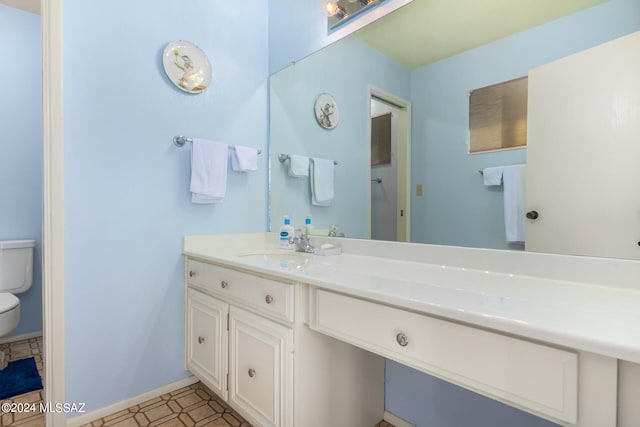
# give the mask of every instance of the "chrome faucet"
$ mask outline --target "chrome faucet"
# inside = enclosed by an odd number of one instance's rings
[[[305,232],[304,228],[300,228],[295,230],[293,239],[291,237],[291,241],[295,244],[297,252],[314,253],[315,247],[311,245],[309,236]]]

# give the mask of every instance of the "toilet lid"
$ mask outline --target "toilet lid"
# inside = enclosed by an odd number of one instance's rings
[[[0,293],[0,314],[13,309],[19,305],[19,299],[14,295],[10,293]]]

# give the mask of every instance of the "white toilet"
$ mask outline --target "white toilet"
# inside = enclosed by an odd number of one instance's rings
[[[9,335],[17,328],[20,317],[20,301],[14,294],[24,293],[31,288],[33,280],[33,254],[35,245],[35,241],[31,240],[14,240],[12,241],[0,241],[0,337],[4,337]],[[0,369],[3,369],[7,363],[3,352],[0,352]]]

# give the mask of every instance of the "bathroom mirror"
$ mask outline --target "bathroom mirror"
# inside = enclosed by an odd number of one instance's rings
[[[502,188],[485,186],[479,171],[487,167],[526,163],[526,148],[475,154],[468,154],[469,92],[475,89],[522,77],[532,69],[640,29],[639,0],[559,2],[555,1],[491,2],[416,0],[355,33],[271,75],[270,83],[270,230],[277,230],[284,215],[290,215],[295,226],[302,225],[306,215],[311,214],[315,228],[323,231],[336,223],[348,238],[370,238],[370,201],[392,194],[392,184],[377,181],[377,171],[371,167],[369,146],[372,94],[380,94],[388,101],[398,100],[399,109],[410,117],[410,170],[409,201],[396,212],[410,218],[410,241],[421,243],[520,250],[522,246],[505,242]],[[335,160],[335,198],[329,207],[312,206],[308,179],[287,177],[287,163],[278,162],[278,154],[296,154]],[[318,126],[313,115],[314,101],[320,93],[331,93],[340,107],[340,124],[328,132]],[[419,34],[413,32],[425,28],[433,31]]]

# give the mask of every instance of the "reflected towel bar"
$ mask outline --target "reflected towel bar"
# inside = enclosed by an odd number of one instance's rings
[[[278,160],[282,163],[290,159],[290,156],[286,154],[279,154],[278,156]],[[336,160],[333,161],[334,165],[338,165],[338,161],[334,161]]]
[[[173,141],[174,145],[178,147],[182,147],[187,143],[192,143],[194,139],[183,136],[174,136]],[[257,148],[257,153],[261,155],[261,150]],[[232,144],[231,146],[230,144],[229,149],[233,149],[235,148]]]

